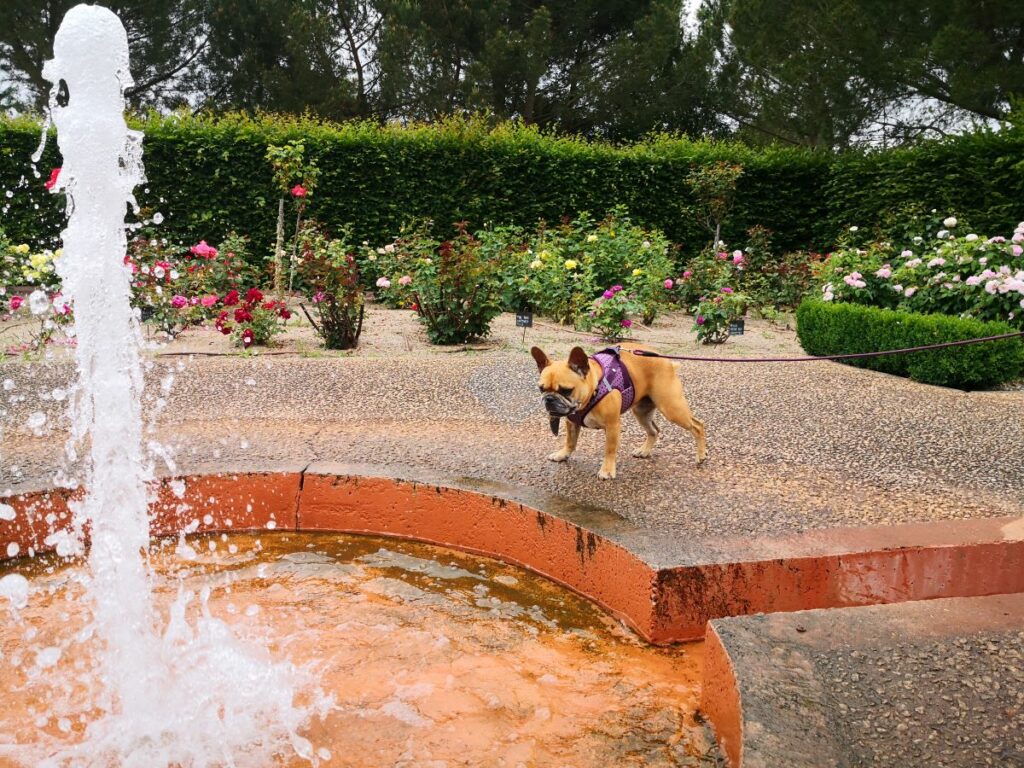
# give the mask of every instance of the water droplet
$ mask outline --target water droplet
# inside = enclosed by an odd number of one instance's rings
[[[5,504],[0,504],[0,520],[10,521],[15,519],[16,514],[14,509],[12,506]]]
[[[9,199],[14,197],[14,192],[8,189],[5,193],[6,197]]]
[[[7,547],[7,557],[10,558],[17,556],[20,550],[20,545],[15,542],[10,542]]]
[[[152,217],[152,222],[158,225],[163,223],[164,217],[162,213],[156,212]]]

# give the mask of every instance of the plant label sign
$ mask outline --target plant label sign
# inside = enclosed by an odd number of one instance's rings
[[[516,327],[529,328],[533,326],[533,314],[531,309],[527,308],[523,308],[518,311],[516,315]]]
[[[730,335],[744,335],[745,321],[741,317],[740,319],[730,320],[728,330]]]

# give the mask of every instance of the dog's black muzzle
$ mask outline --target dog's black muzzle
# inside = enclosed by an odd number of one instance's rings
[[[549,422],[552,433],[557,436],[559,432],[559,428],[560,420],[576,411],[577,404],[560,394],[554,392],[545,394],[542,398],[542,403],[549,416]]]
[[[576,404],[558,393],[547,393],[542,398],[542,403],[548,414],[554,417],[565,417],[572,413],[576,410]]]

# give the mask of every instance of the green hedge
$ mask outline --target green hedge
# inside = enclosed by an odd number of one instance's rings
[[[778,249],[828,248],[848,224],[872,225],[909,201],[953,212],[988,234],[1010,231],[1024,209],[1024,130],[972,135],[898,151],[833,155],[792,148],[752,148],[741,144],[659,136],[635,145],[621,146],[543,134],[529,127],[504,125],[491,129],[483,121],[454,119],[432,125],[384,126],[363,122],[328,124],[302,118],[150,116],[134,125],[145,131],[145,163],[149,182],[137,195],[142,206],[164,213],[163,236],[191,244],[201,238],[216,243],[231,229],[253,235],[257,253],[268,253],[274,235],[276,200],[265,146],[301,137],[323,171],[309,212],[332,226],[351,221],[356,238],[381,244],[412,217],[433,219],[437,235],[450,235],[452,222],[466,218],[474,227],[508,223],[532,226],[539,218],[551,221],[586,210],[599,217],[618,203],[626,206],[640,225],[661,229],[690,256],[708,240],[708,233],[680,211],[689,200],[684,177],[693,165],[724,159],[744,165],[733,213],[723,234],[732,243],[754,223],[770,228]],[[0,190],[15,192],[13,199],[0,198],[4,225],[14,241],[46,246],[57,242],[62,214],[60,200],[47,194],[41,184],[60,162],[52,138],[35,178],[28,158],[39,140],[39,125],[27,119],[0,119]]]
[[[1004,323],[980,321],[936,314],[927,315],[849,304],[806,300],[797,310],[797,335],[805,351],[816,356],[859,353],[912,347],[1010,333],[1015,330]],[[945,349],[849,361],[853,365],[911,378],[919,382],[964,389],[988,388],[1004,382],[1024,377],[1024,342],[1020,338]]]

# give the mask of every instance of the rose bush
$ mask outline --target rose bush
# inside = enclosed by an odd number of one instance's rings
[[[820,269],[821,297],[824,301],[850,303],[922,313],[937,313],[988,321],[1002,321],[1024,329],[1024,221],[1008,236],[984,237],[974,233],[956,234],[960,222],[948,216],[932,236],[916,235],[908,243],[870,242],[857,247],[843,247],[831,254]]]

